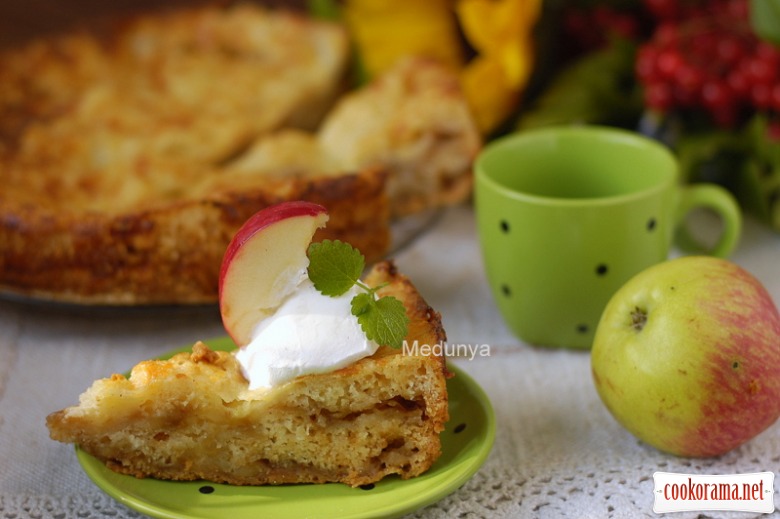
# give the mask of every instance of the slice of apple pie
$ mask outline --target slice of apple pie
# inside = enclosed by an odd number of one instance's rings
[[[350,313],[350,301],[308,291],[306,248],[315,232],[328,219],[323,207],[314,204],[290,202],[264,210],[242,227],[225,254],[220,305],[225,326],[239,347],[235,352],[215,351],[201,342],[167,360],[148,360],[135,365],[128,377],[118,374],[95,382],[80,398],[79,404],[48,415],[47,423],[52,439],[76,444],[115,471],[129,475],[175,480],[205,480],[241,485],[341,482],[354,486],[375,482],[394,473],[405,479],[424,473],[441,454],[440,435],[449,416],[446,378],[450,375],[442,356],[420,354],[424,350],[391,348],[359,331],[357,314]],[[389,296],[399,301],[409,322],[398,335],[410,343],[437,345],[446,340],[440,317],[425,301],[414,286],[389,260],[376,264],[363,281],[363,288],[374,287],[377,302]],[[346,312],[335,308],[345,303]]]
[[[106,463],[112,470],[136,476],[178,480],[205,480],[242,485],[341,482],[354,486],[372,483],[391,473],[410,478],[427,470],[440,454],[440,434],[449,416],[445,378],[448,374],[442,357],[404,355],[402,351],[382,346],[375,354],[334,372],[301,376],[270,391],[250,391],[233,353],[210,350],[204,343],[196,343],[190,353],[177,354],[169,360],[152,360],[138,363],[127,378],[118,374],[97,382],[81,396],[79,405],[50,414],[46,420],[53,439],[79,444],[82,449]],[[372,285],[388,283],[381,293],[401,298],[411,319],[408,340],[431,344],[445,340],[439,315],[431,309],[408,280],[386,262],[376,265],[366,281]]]

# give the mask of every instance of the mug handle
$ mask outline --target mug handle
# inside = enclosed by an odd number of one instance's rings
[[[740,208],[734,196],[724,188],[715,184],[697,183],[688,185],[682,187],[678,210],[677,224],[678,223],[676,240],[679,247],[686,253],[702,253],[722,258],[726,258],[735,248],[738,242],[741,231],[742,219]],[[692,210],[699,208],[710,209],[719,216],[722,224],[721,232],[717,242],[711,249],[706,249],[692,234],[685,224],[685,218]]]

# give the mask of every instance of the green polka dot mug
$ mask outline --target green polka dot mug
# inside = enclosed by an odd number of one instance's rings
[[[631,131],[597,126],[567,126],[521,131],[490,142],[475,161],[475,204],[478,231],[488,280],[501,315],[514,334],[531,345],[590,349],[596,325],[611,295],[634,274],[668,258],[675,241],[682,251],[727,256],[737,244],[741,226],[739,205],[727,190],[712,184],[681,184],[676,158],[664,145]],[[718,215],[721,222],[717,243],[709,249],[696,243],[687,216],[695,209],[706,209]]]

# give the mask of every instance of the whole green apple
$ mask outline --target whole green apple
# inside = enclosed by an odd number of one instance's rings
[[[774,423],[780,415],[780,315],[771,297],[759,281],[744,269],[729,261],[710,257],[688,256],[657,264],[636,275],[615,293],[604,310],[595,335],[591,355],[592,375],[598,394],[616,420],[638,438],[662,451],[685,457],[704,457],[720,455],[746,442]]]

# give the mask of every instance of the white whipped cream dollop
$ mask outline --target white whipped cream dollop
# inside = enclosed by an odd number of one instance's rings
[[[283,301],[274,314],[259,322],[253,333],[251,342],[236,352],[236,357],[249,384],[249,389],[270,388],[284,383],[300,375],[329,372],[346,366],[364,357],[372,355],[378,348],[378,344],[367,339],[351,309],[351,299],[361,291],[358,287],[353,287],[343,295],[336,297],[325,296],[317,290],[304,272],[295,290]]]

